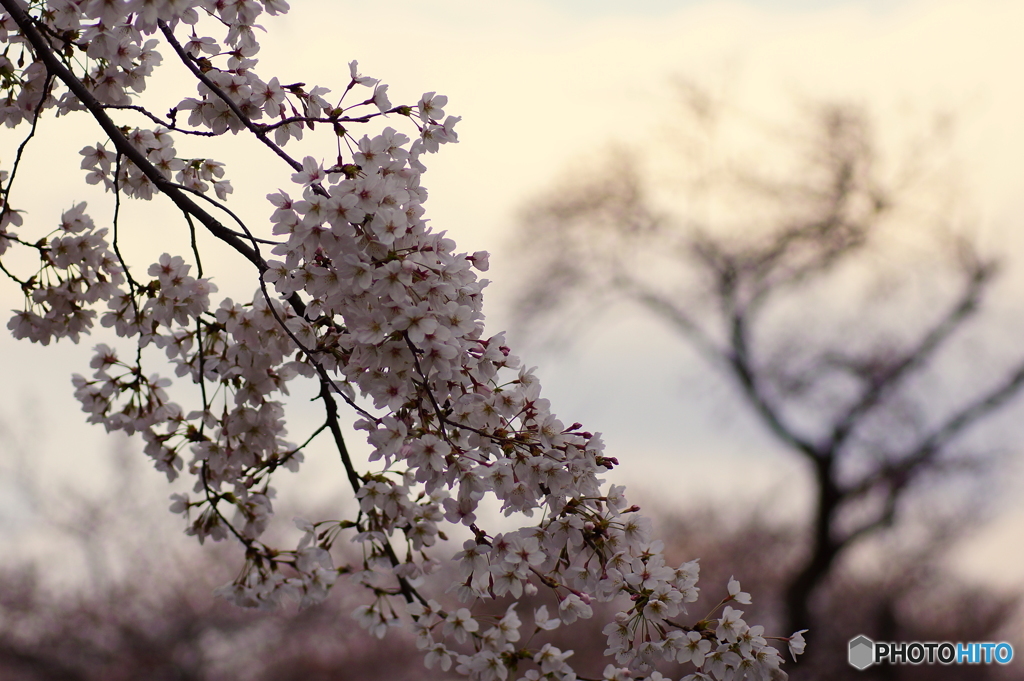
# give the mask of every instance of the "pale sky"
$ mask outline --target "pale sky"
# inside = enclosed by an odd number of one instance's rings
[[[430,160],[428,215],[437,229],[447,229],[463,250],[494,252],[488,319],[500,327],[513,272],[503,252],[516,210],[573,164],[592,157],[616,140],[657,152],[661,133],[671,122],[671,78],[682,76],[727,93],[739,104],[766,117],[785,120],[800,99],[838,98],[864,104],[900,134],[932,112],[950,112],[959,122],[955,150],[965,195],[970,197],[987,247],[1014,256],[1022,247],[1024,192],[1017,160],[1024,155],[1024,40],[1024,2],[1005,0],[832,1],[764,0],[759,2],[559,0],[501,3],[460,0],[431,3],[412,0],[373,3],[332,0],[297,0],[287,18],[269,19],[258,74],[342,89],[351,59],[359,59],[361,72],[389,83],[392,102],[415,102],[425,90],[449,96],[448,114],[461,115],[460,142]],[[671,333],[629,316],[631,326],[611,330],[571,355],[534,359],[557,414],[605,433],[611,454],[623,461],[619,479],[658,491],[658,480],[683,480],[693,496],[721,489],[721,504],[736,495],[778,490],[798,500],[779,513],[793,513],[803,498],[800,469],[762,434],[752,419],[731,413],[730,394],[680,350]],[[105,438],[100,428],[85,426],[68,379],[72,371],[87,373],[92,340],[40,349],[0,334],[5,390],[0,397],[0,415],[66,480],[81,478],[89,458],[103,451]],[[52,215],[64,199],[84,197],[76,151],[99,137],[77,131],[42,141],[51,164],[65,147],[67,169],[22,184],[19,192],[36,201],[35,216]],[[261,196],[287,182],[288,172],[268,155],[235,156],[237,145],[227,145],[223,159],[237,191],[230,205],[257,224],[269,214]],[[1017,531],[1024,509],[1010,510],[977,548],[979,560],[1008,562],[1006,531]],[[158,221],[146,226],[145,245],[163,244],[166,234]],[[0,286],[0,301],[8,308],[19,305],[17,289]],[[9,164],[12,132],[0,132],[4,164]],[[629,352],[638,332],[652,352]],[[156,92],[173,103],[192,92]],[[33,414],[40,431],[24,435]],[[103,198],[89,194],[91,206],[103,206]],[[1008,581],[1024,583],[1022,567]],[[709,398],[695,401],[693,385]],[[230,272],[218,280],[229,289]],[[741,462],[748,478],[734,472]]]

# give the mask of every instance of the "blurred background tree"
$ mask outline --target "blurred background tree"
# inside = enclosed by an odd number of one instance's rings
[[[797,127],[771,126],[690,84],[681,84],[683,107],[663,145],[680,153],[673,167],[649,162],[650,152],[615,151],[610,159],[555,185],[524,211],[514,248],[523,274],[515,306],[519,328],[555,330],[559,341],[587,335],[566,326],[566,318],[611,325],[599,312],[622,300],[648,311],[710,362],[772,436],[803,461],[814,487],[810,514],[787,539],[797,547],[789,553],[757,542],[771,560],[758,559],[762,570],[778,561],[785,566],[773,583],[782,631],[810,628],[807,662],[798,673],[842,677],[847,639],[860,632],[886,640],[910,640],[932,634],[951,602],[967,608],[942,625],[950,636],[954,620],[972,625],[958,633],[972,641],[998,630],[1013,612],[1013,600],[968,591],[938,561],[984,509],[975,492],[993,483],[1000,455],[966,436],[983,420],[1009,406],[1024,388],[1024,362],[1019,355],[1000,361],[990,347],[991,322],[978,319],[998,273],[998,260],[980,253],[959,227],[939,156],[950,127],[943,117],[894,162],[883,157],[867,112],[852,104],[820,103],[805,106]],[[852,581],[845,562],[854,547],[867,545],[886,553],[887,569]],[[755,153],[738,157],[726,151],[728,133]],[[887,671],[910,679],[911,668]],[[933,669],[920,678],[939,678]]]

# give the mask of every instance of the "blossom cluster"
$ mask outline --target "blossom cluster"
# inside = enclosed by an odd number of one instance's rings
[[[688,625],[677,621],[697,598],[698,563],[669,566],[647,519],[602,477],[618,462],[605,454],[600,436],[554,416],[533,370],[522,365],[500,335],[486,334],[482,309],[487,253],[460,254],[451,238],[430,228],[424,217],[424,156],[457,139],[445,96],[429,91],[415,104],[392,106],[385,84],[360,74],[354,61],[343,94],[329,100],[330,90],[256,77],[256,19],[288,10],[284,0],[48,0],[31,4],[1,0],[0,39],[24,53],[18,62],[0,62],[7,102],[0,113],[6,125],[32,124],[49,107],[63,115],[85,110],[101,123],[117,111],[146,116],[156,127],[104,126],[108,139],[82,149],[85,181],[145,201],[163,194],[254,263],[260,279],[252,300],[211,302],[216,286],[181,255],[163,253],[138,281],[80,204],[65,213],[58,237],[31,245],[6,228],[22,226],[22,216],[9,206],[13,182],[3,179],[0,255],[12,244],[39,250],[43,267],[21,283],[27,304],[8,324],[16,336],[42,342],[85,334],[102,306],[101,324],[136,345],[128,360],[109,344],[96,347],[91,377],[74,376],[75,392],[91,422],[142,436],[146,453],[171,480],[184,473],[194,480],[193,493],[173,495],[171,510],[184,516],[198,541],[233,538],[245,546],[245,567],[220,593],[239,606],[275,607],[288,597],[306,605],[322,601],[339,576],[347,573],[373,596],[354,617],[380,637],[407,612],[428,665],[484,680],[497,679],[576,679],[568,652],[549,644],[526,647],[515,602],[499,617],[484,614],[486,601],[548,590],[555,615],[540,607],[532,615],[534,634],[593,617],[596,602],[619,602],[621,611],[604,628],[611,662],[603,678],[663,678],[654,666],[674,661],[697,669],[685,679],[768,679],[782,661],[758,625],[748,626],[730,604],[751,602],[734,579],[717,609]],[[249,134],[291,166],[290,186],[267,196],[271,239],[228,229],[188,197],[199,194],[218,207],[232,189],[219,162],[179,155],[174,141],[184,135],[219,135],[228,132]],[[307,444],[326,433],[333,437],[359,509],[354,519],[296,523],[303,536],[291,551],[262,543],[273,514],[271,479],[278,469],[299,470]],[[136,104],[166,45],[197,80],[197,96],[184,98],[165,120]],[[288,441],[282,394],[300,377],[318,386],[327,419],[303,445]],[[446,526],[460,527],[464,539],[448,609],[418,591],[424,576],[436,569]],[[358,473],[338,429],[338,398],[350,407],[372,450],[373,471]],[[198,387],[199,399],[188,409],[170,398],[171,379],[142,371],[143,348],[159,348],[179,379]],[[292,159],[283,148],[319,125],[340,141],[336,159]],[[512,532],[490,533],[480,528],[485,499],[525,524]],[[362,560],[336,567],[333,549],[343,537],[361,546]],[[357,137],[350,129],[386,116],[405,121],[409,135],[389,126]],[[222,42],[196,32],[206,23],[227,28]],[[803,651],[801,633],[785,639],[794,653]],[[367,97],[344,101],[360,87]],[[266,260],[260,246],[273,243]]]
[[[106,228],[97,229],[92,219],[85,213],[86,203],[82,202],[63,213],[60,226],[47,244],[45,240],[35,245],[40,257],[40,268],[26,281],[20,282],[26,294],[26,306],[9,321],[8,326],[15,338],[25,338],[46,345],[54,338],[68,337],[77,342],[81,334],[89,331],[97,313],[90,307],[98,302],[109,300],[125,280],[120,265],[108,246]],[[0,232],[0,244],[8,244],[17,234]]]

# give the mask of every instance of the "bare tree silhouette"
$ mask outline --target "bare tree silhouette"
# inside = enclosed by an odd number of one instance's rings
[[[811,107],[799,134],[769,130],[776,147],[801,162],[784,173],[764,171],[754,162],[721,163],[705,153],[723,120],[723,106],[701,90],[690,89],[679,127],[690,133],[683,142],[690,182],[668,195],[641,173],[637,155],[621,152],[608,164],[556,187],[524,210],[515,248],[524,272],[516,304],[519,323],[533,326],[565,318],[566,310],[593,310],[613,299],[626,300],[651,312],[727,376],[766,429],[806,464],[815,483],[813,516],[807,519],[807,549],[784,586],[787,632],[814,626],[813,602],[845,553],[858,542],[898,523],[909,492],[940,480],[953,480],[991,460],[963,442],[965,433],[1018,397],[1024,385],[1024,360],[1007,361],[991,381],[975,376],[971,384],[940,392],[928,382],[955,366],[951,349],[974,324],[997,275],[997,261],[981,255],[966,239],[949,239],[951,258],[932,266],[927,309],[900,308],[892,285],[873,304],[897,314],[888,318],[872,309],[858,309],[853,320],[841,317],[853,286],[878,287],[874,269],[895,224],[910,219],[900,203],[928,163],[916,152],[897,173],[882,172],[867,113],[852,105],[824,104]]]

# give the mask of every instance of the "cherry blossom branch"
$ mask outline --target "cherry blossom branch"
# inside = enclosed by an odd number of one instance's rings
[[[215,137],[220,136],[218,132],[197,130],[179,127],[173,119],[164,120],[141,106],[135,105],[126,105],[107,104],[103,105],[105,109],[124,110],[130,110],[140,113],[156,124],[164,127],[169,130],[189,135],[207,137]]]
[[[253,481],[256,482],[263,480],[265,476],[272,474],[276,469],[285,464],[297,453],[307,447],[317,437],[325,430],[329,429],[329,422],[325,421],[302,443],[289,451],[282,458],[271,460],[266,467],[252,476]]]
[[[460,551],[456,598],[477,603],[510,594],[517,599],[541,583],[553,589],[564,623],[593,616],[590,601],[632,596],[631,604],[605,629],[615,661],[647,676],[656,656],[684,661],[674,626],[664,622],[696,598],[696,564],[669,568],[639,509],[597,476],[618,462],[605,454],[600,437],[563,424],[551,413],[533,372],[522,367],[500,335],[485,337],[481,304],[487,253],[463,254],[421,218],[427,191],[420,184],[423,156],[456,139],[457,116],[444,118],[445,97],[426,92],[415,107],[392,107],[382,83],[359,75],[353,61],[346,93],[356,84],[371,87],[378,113],[356,118],[325,102],[325,89],[264,83],[255,74],[255,16],[285,11],[279,0],[248,3],[246,9],[172,2],[129,14],[124,4],[105,4],[100,21],[73,6],[31,19],[15,0],[1,0],[36,53],[29,70],[68,85],[60,111],[87,109],[116,147],[114,179],[109,178],[111,158],[101,143],[83,150],[87,180],[115,190],[115,251],[121,194],[144,201],[163,191],[184,214],[199,279],[181,256],[165,253],[147,269],[153,279],[141,287],[126,279],[127,263],[107,251],[106,229],[97,229],[80,203],[61,217],[63,233],[52,240],[32,294],[33,307],[10,321],[16,336],[44,342],[89,330],[96,303],[108,303],[102,322],[137,343],[135,364],[120,361],[113,347],[97,345],[91,381],[77,374],[72,381],[89,421],[144,436],[145,451],[172,480],[184,466],[181,453],[192,451],[188,474],[197,478],[198,502],[175,494],[172,512],[203,509],[187,530],[201,540],[235,537],[246,549],[244,569],[220,593],[241,606],[273,605],[290,596],[304,605],[320,602],[338,575],[353,571],[374,598],[353,615],[379,636],[400,616],[403,597],[427,661],[476,679],[504,678],[521,663],[534,663],[526,678],[548,681],[576,678],[563,653],[547,643],[540,650],[514,646],[521,623],[512,607],[485,633],[467,606],[446,611],[412,586],[436,564],[426,553],[438,541],[449,541],[439,523],[468,526],[473,534]],[[303,197],[295,201],[282,190],[271,196],[273,233],[288,235],[273,247],[285,262],[263,260],[261,240],[234,213],[202,192],[224,171],[211,159],[178,159],[169,130],[119,130],[108,115],[139,93],[159,56],[146,36],[160,31],[198,82],[202,101],[185,99],[196,124],[216,132],[248,130],[289,164]],[[272,515],[270,478],[281,465],[298,468],[301,448],[328,429],[360,509],[354,521],[297,524],[304,535],[294,551],[277,550],[259,541]],[[249,304],[226,299],[212,310],[213,284],[203,272],[194,220],[256,265],[259,285]],[[704,645],[715,641],[714,668],[739,674],[779,669],[779,654],[761,640],[736,638],[747,632],[739,614],[727,610]],[[318,381],[326,415],[323,424],[300,447],[286,441],[285,407],[278,398],[296,375]],[[313,128],[329,110],[339,162],[327,170],[310,155],[300,163],[281,150],[288,137]],[[142,347],[162,348],[178,375],[200,383],[201,409],[188,411],[163,392],[172,380],[142,373]],[[334,391],[353,407],[381,468],[359,476],[343,436]],[[86,39],[59,48],[68,60],[85,51],[94,68],[79,78],[32,25],[35,21],[56,37],[83,26],[82,36],[111,27],[122,30],[110,41]],[[490,536],[476,525],[476,513],[487,495],[498,501],[505,515],[540,516],[516,529]],[[200,8],[228,28],[229,51],[194,33],[186,51],[169,27],[198,22]],[[364,123],[390,113],[402,114],[419,135],[415,141],[391,128],[357,140],[341,123]],[[363,548],[362,570],[334,566],[330,548],[350,528]],[[266,126],[254,121],[296,106],[296,96],[306,116]],[[227,71],[189,55],[196,50],[228,58]],[[230,229],[213,217],[217,207],[233,218],[243,233]],[[220,502],[234,506],[241,520],[229,521]],[[627,670],[610,666],[604,677],[625,677]],[[222,199],[231,185],[213,182]],[[376,417],[359,403],[373,402]]]
[[[140,287],[138,283],[131,274],[128,266],[120,250],[120,222],[121,200],[120,176],[122,156],[119,152],[115,157],[115,172],[113,182],[114,204],[114,212],[112,220],[113,233],[112,242],[112,247],[123,272],[129,288],[129,297],[134,315],[135,324],[140,324],[142,319],[136,298],[137,292]],[[136,365],[141,368],[142,355],[141,347],[136,347]]]
[[[47,85],[54,76],[61,80],[78,98],[108,135],[118,151],[129,159],[186,214],[194,216],[216,236],[230,245],[263,271],[268,267],[256,251],[239,240],[237,236],[200,207],[157,170],[141,152],[133,146],[105,112],[105,108],[60,61],[55,58],[42,37],[34,28],[32,20],[11,0],[0,0],[0,4],[8,11],[32,45],[36,55],[46,66],[49,73]],[[213,508],[236,537],[241,539],[242,535],[212,504]],[[48,89],[48,84],[39,106],[41,106]],[[204,471],[203,483],[206,488]]]
[[[262,124],[253,124],[264,134],[274,131],[279,128],[296,123],[302,123],[307,124],[314,123],[320,123],[338,125],[342,123],[363,123],[368,122],[375,118],[383,116],[392,113],[402,113],[403,107],[396,107],[384,112],[374,112],[358,117],[339,116],[323,117],[299,116],[291,116],[272,123]]]
[[[180,190],[188,192],[210,203],[233,219],[243,229],[242,233],[231,230],[227,230],[231,233],[239,237],[244,238],[253,244],[253,250],[259,255],[257,244],[272,245],[280,245],[282,242],[265,239],[254,236],[251,231],[241,219],[240,217],[231,210],[223,203],[211,197],[200,191],[184,185],[171,183]]]
[[[33,22],[15,0],[0,0],[0,4],[10,14],[32,46],[36,55],[45,65],[50,73],[60,79],[89,111],[119,151],[129,159],[162,191],[181,209],[192,214],[213,234],[229,245],[253,263],[262,272],[267,264],[250,248],[212,216],[203,210],[157,170],[149,160],[129,142],[120,129],[105,112],[105,108],[69,69],[55,57],[42,37],[34,27]]]
[[[174,35],[172,29],[162,20],[157,23],[168,42],[176,53],[181,61],[197,80],[201,82],[226,104],[239,121],[264,144],[296,171],[302,170],[302,164],[295,160],[267,137],[266,132],[262,130],[249,119],[233,100],[196,65],[194,58],[185,51]]]
[[[53,74],[48,74],[45,80],[42,94],[39,101],[34,110],[30,130],[28,134],[19,145],[16,152],[14,162],[8,178],[8,183],[2,194],[3,204],[0,208],[0,220],[3,220],[4,216],[13,209],[10,208],[10,193],[25,150],[30,140],[35,136],[43,107],[47,100],[52,83]]]
[[[119,234],[121,202],[120,176],[122,155],[118,153],[115,158],[115,169],[113,182],[114,204],[114,211],[112,221],[113,233],[112,246],[127,280],[136,319],[140,318],[139,312],[135,298],[135,292],[139,285],[132,276],[125,260],[120,250],[120,243]]]
[[[363,485],[363,481],[355,470],[341,432],[340,428],[337,404],[331,395],[329,378],[325,380],[326,374],[322,367],[317,367],[321,374],[321,391],[319,397],[323,400],[327,416],[327,425],[331,433],[340,456],[353,492],[358,492]]]
[[[4,266],[2,260],[0,260],[0,270],[7,276],[18,284],[24,291],[32,288],[31,282],[21,279],[11,272]],[[15,240],[5,235],[0,235],[0,238]]]

